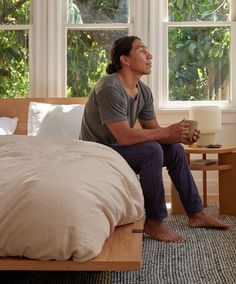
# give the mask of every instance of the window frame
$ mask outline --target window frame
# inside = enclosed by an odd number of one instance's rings
[[[236,85],[236,67],[231,63],[236,61],[236,56],[233,51],[236,47],[236,5],[235,1],[231,1],[231,21],[212,22],[208,21],[200,22],[168,22],[168,1],[160,1],[150,0],[150,44],[153,56],[153,70],[151,76],[150,85],[155,95],[155,105],[158,110],[179,109],[187,109],[191,106],[196,105],[217,105],[223,108],[232,108],[236,106],[236,94],[234,92]],[[230,92],[229,96],[230,100],[229,102],[223,101],[197,101],[193,102],[187,101],[168,101],[168,27],[172,26],[179,27],[183,26],[200,27],[229,26],[231,29],[230,64]],[[152,12],[157,10],[157,13]],[[158,42],[158,45],[155,43]]]
[[[149,50],[153,56],[152,63],[152,73],[148,76],[143,76],[142,79],[152,90],[154,97],[155,107],[157,111],[188,109],[191,105],[198,104],[215,104],[228,109],[235,109],[236,105],[236,67],[231,63],[231,80],[230,93],[231,101],[228,103],[219,101],[213,102],[206,101],[192,102],[167,102],[168,91],[167,60],[168,56],[167,33],[168,22],[167,5],[167,1],[145,0],[140,1],[130,0],[130,14],[128,23],[116,24],[91,24],[67,25],[67,0],[31,0],[31,21],[30,25],[0,25],[0,29],[29,29],[29,80],[30,84],[29,89],[29,97],[65,97],[67,85],[67,29],[78,29],[82,30],[91,29],[118,29],[116,28],[128,29],[128,34],[139,36],[147,45]],[[222,24],[231,26],[231,62],[236,62],[236,54],[232,51],[236,49],[236,1],[231,1],[231,21],[222,23]],[[203,22],[202,25],[212,25],[212,23]],[[213,25],[219,25],[218,22]],[[194,21],[193,25],[197,26]],[[182,26],[185,23],[181,22]],[[175,25],[175,22],[170,25]]]
[[[102,31],[123,30],[127,30],[128,34],[132,34],[133,32],[133,20],[134,16],[133,14],[134,0],[126,0],[129,1],[129,7],[128,11],[129,15],[127,23],[92,23],[72,24],[68,24],[67,22],[67,18],[66,16],[65,22],[66,22],[65,26],[66,42],[66,52],[67,50],[67,37],[68,31],[72,31],[70,30],[77,31]],[[65,88],[65,95],[66,97],[67,89],[67,60],[65,60],[65,71],[66,69],[65,76],[65,83],[66,81]],[[67,57],[67,51],[66,53],[66,59]],[[66,9],[67,11],[67,6]]]
[[[34,58],[33,69],[35,76],[33,77],[34,81],[32,93],[29,95],[32,97],[65,97],[67,89],[67,29],[74,29],[86,30],[91,29],[110,29],[112,24],[113,29],[122,28],[128,28],[128,33],[131,34],[139,32],[144,27],[134,26],[134,20],[137,14],[144,11],[147,13],[145,4],[148,0],[140,1],[142,9],[138,11],[135,4],[136,0],[130,0],[130,14],[128,23],[116,24],[118,23],[110,24],[80,24],[71,25],[67,24],[67,0],[31,0],[33,3],[34,41]],[[146,34],[146,31],[141,34]]]

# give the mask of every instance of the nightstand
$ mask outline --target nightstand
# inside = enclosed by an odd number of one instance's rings
[[[232,153],[236,150],[236,146],[228,146],[224,145],[219,148],[210,148],[193,145],[191,146],[184,146],[185,153],[191,170],[202,171],[203,177],[203,206],[206,207],[207,205],[207,171],[218,171],[219,181],[219,205],[220,213],[224,214],[228,214],[233,211],[225,206],[225,197],[228,201],[227,193],[228,195],[228,187],[234,187],[227,179],[230,175],[233,176],[232,171],[234,167],[234,159],[236,159],[236,153]],[[173,184],[171,186],[171,210],[172,214],[180,214],[185,212],[183,208]],[[218,160],[209,159],[209,154],[218,154]],[[191,154],[200,154],[202,157],[202,159],[193,159]],[[234,201],[236,197],[236,189],[235,191],[235,196]],[[236,174],[236,168],[235,170],[235,176]],[[222,173],[226,171],[228,173]],[[236,215],[236,209],[235,212]]]

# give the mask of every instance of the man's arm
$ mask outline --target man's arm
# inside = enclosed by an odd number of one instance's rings
[[[144,142],[151,141],[157,141],[164,144],[171,144],[178,143],[191,144],[199,138],[190,139],[186,139],[186,134],[187,136],[189,129],[189,124],[183,121],[171,125],[167,127],[160,127],[156,120],[150,120],[148,121],[139,121],[142,127],[141,129],[137,128],[130,128],[127,121],[122,121],[107,123],[107,127],[116,139],[119,144],[125,146],[131,145]]]
[[[145,129],[156,129],[160,127],[156,119],[152,119],[154,120],[139,120],[139,122],[142,128]]]

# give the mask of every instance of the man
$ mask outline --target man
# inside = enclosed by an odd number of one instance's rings
[[[80,139],[104,144],[110,146],[122,156],[139,176],[143,192],[146,217],[144,228],[144,232],[156,240],[167,242],[184,242],[184,238],[168,227],[165,221],[167,212],[162,174],[162,166],[166,167],[178,193],[189,218],[189,227],[214,227],[227,229],[229,225],[217,219],[207,215],[203,212],[202,203],[197,189],[186,160],[183,148],[180,143],[191,144],[199,139],[199,133],[197,129],[191,139],[186,138],[189,131],[189,125],[184,120],[164,128],[159,126],[155,116],[152,93],[148,87],[140,80],[141,76],[150,74],[152,56],[139,38],[134,36],[126,36],[115,41],[111,51],[111,62],[106,69],[109,75],[100,79],[94,87],[85,108],[83,119]],[[142,128],[134,128],[137,118]]]

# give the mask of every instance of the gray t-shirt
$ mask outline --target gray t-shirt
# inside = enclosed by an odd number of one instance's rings
[[[135,99],[128,95],[121,82],[117,73],[114,73],[101,78],[96,84],[92,90],[88,101],[85,107],[81,129],[80,139],[83,140],[96,142],[108,145],[116,144],[116,140],[105,124],[120,121],[128,121],[130,127],[133,128],[137,119],[146,120],[150,120],[155,119],[155,115],[152,94],[149,88],[141,81],[138,82],[138,93]]]

